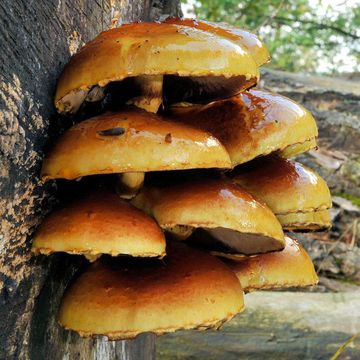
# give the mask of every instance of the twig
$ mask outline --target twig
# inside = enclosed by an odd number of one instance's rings
[[[278,6],[275,10],[273,14],[264,18],[266,19],[257,27],[256,32],[258,32],[260,28],[261,28],[269,23],[269,21],[274,19],[277,15],[283,6],[284,4],[284,0],[281,0],[281,1]]]
[[[342,240],[352,229],[352,224],[350,224],[342,234],[329,248],[325,255],[323,260],[320,263],[317,270],[317,274],[319,274],[322,269],[323,264],[325,261],[325,260],[330,254],[338,245]]]
[[[297,18],[289,18],[280,16],[276,16],[271,19],[278,21],[277,22],[286,26],[288,22],[298,22],[303,24],[307,24],[314,25],[316,28],[321,29],[328,29],[333,30],[345,36],[347,36],[357,40],[358,39],[360,39],[360,36],[357,35],[353,33],[348,32],[340,28],[330,24],[320,23],[315,22],[317,21],[299,19]]]
[[[360,336],[360,333],[358,333],[354,335],[349,339],[342,345],[340,347],[331,358],[330,360],[337,360],[338,358],[349,344],[353,342],[356,338]]]
[[[355,219],[353,222],[352,236],[351,241],[349,245],[350,249],[354,249],[352,248],[356,245],[355,244],[357,233],[357,227],[359,219]]]

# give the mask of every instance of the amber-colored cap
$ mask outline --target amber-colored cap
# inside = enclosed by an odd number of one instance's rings
[[[56,252],[65,252],[73,254],[81,254],[91,259],[102,254],[110,254],[114,256],[123,254],[127,255],[145,257],[163,257],[165,253],[165,239],[162,231],[153,219],[135,207],[121,199],[116,194],[106,193],[101,193],[75,202],[68,206],[54,212],[47,216],[37,231],[33,240],[32,251],[38,254],[50,254]]]
[[[194,86],[190,89],[185,89],[182,93],[189,102],[192,98],[189,94],[195,95],[194,100],[205,89],[197,77],[219,77],[223,84],[215,92],[228,93],[230,87],[233,95],[255,84],[259,76],[258,67],[250,53],[246,49],[223,37],[186,26],[155,22],[126,24],[101,33],[93,40],[84,46],[70,61],[59,78],[55,96],[55,105],[59,112],[74,112],[79,105],[86,97],[90,89],[95,86],[104,87],[111,82],[118,81],[131,77],[167,75],[180,77],[194,77]],[[179,91],[179,87],[172,87],[171,91],[164,97],[172,96],[174,91]],[[215,98],[221,98],[220,94],[215,94]],[[210,97],[211,89],[207,88]]]
[[[219,327],[223,322],[230,319],[244,308],[242,288],[235,274],[224,264],[213,256],[188,247],[180,243],[174,243],[167,246],[167,257],[163,260],[149,263],[136,261],[125,263],[115,259],[109,263],[102,261],[93,264],[86,272],[82,274],[66,292],[60,308],[59,323],[66,328],[77,331],[82,336],[105,335],[114,340],[133,338],[143,332],[152,332],[158,335],[182,329],[193,329],[202,330]]]
[[[251,54],[258,66],[260,66],[266,63],[270,60],[270,55],[266,47],[255,34],[249,32],[243,29],[238,28],[225,23],[216,23],[197,19],[173,17],[169,17],[164,22],[180,25],[187,26],[211,33],[232,41],[244,48]]]
[[[177,121],[188,124],[192,124],[203,130],[209,131],[225,146],[229,153],[233,166],[241,164],[260,156],[266,155],[276,151],[280,152],[284,151],[289,157],[316,147],[316,138],[318,134],[316,123],[310,112],[288,98],[269,92],[258,90],[250,90],[230,99],[211,103],[207,105],[181,106],[174,106],[171,110],[174,117]]]
[[[62,135],[44,161],[42,169],[42,176],[44,180],[58,178],[72,179],[86,175],[131,172],[138,172],[200,168],[229,168],[231,165],[229,157],[225,149],[216,138],[205,132],[189,126],[166,121],[157,115],[135,108],[130,109],[115,113],[107,113],[82,122],[75,125]]]
[[[227,265],[234,271],[240,281],[244,291],[248,292],[256,290],[308,286],[317,284],[318,280],[313,264],[310,257],[302,246],[296,240],[286,237],[286,247],[281,251],[247,257],[240,257],[232,256],[232,261],[226,261]]]
[[[317,173],[298,162],[289,160],[276,156],[264,157],[236,170],[233,174],[229,174],[233,182],[243,187],[255,197],[261,200],[268,205],[278,218],[283,227],[290,230],[317,230],[331,226],[329,211],[328,210],[332,204],[330,191],[326,183]]]
[[[201,237],[195,237],[211,247],[216,244],[208,243],[210,237],[222,245],[223,250],[238,253],[251,254],[279,250],[285,246],[284,237],[281,226],[275,216],[266,205],[257,201],[248,193],[240,187],[223,180],[205,180],[161,188],[145,188],[133,199],[133,203],[138,207],[151,214],[163,229],[175,233],[181,237],[189,236],[188,228],[194,229],[201,228],[210,235],[209,239],[204,237],[204,232],[200,232]],[[178,232],[180,225],[180,234]]]

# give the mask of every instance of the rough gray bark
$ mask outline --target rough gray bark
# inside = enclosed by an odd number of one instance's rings
[[[163,14],[177,15],[181,9],[177,0],[110,1],[106,0],[55,0],[43,1],[1,0],[0,5],[0,196],[0,320],[0,359],[83,359],[146,358],[151,358],[154,347],[153,335],[143,336],[132,342],[107,342],[101,339],[85,340],[72,333],[62,330],[56,323],[57,308],[63,291],[73,275],[85,262],[80,258],[63,255],[35,258],[30,255],[31,235],[46,212],[50,210],[56,199],[56,186],[54,182],[43,184],[38,177],[45,145],[55,139],[67,124],[57,122],[52,100],[57,77],[69,58],[83,44],[108,27],[112,15],[118,10],[121,22],[157,19]],[[145,353],[140,349],[149,349],[150,353]]]

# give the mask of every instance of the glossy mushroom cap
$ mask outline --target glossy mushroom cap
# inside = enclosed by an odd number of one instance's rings
[[[164,79],[164,97],[169,101],[189,101],[196,102],[208,101],[233,95],[255,84],[259,76],[258,68],[253,58],[246,49],[223,37],[186,26],[154,22],[125,24],[119,27],[103,32],[81,49],[71,60],[65,68],[59,79],[55,97],[55,105],[59,112],[76,112],[80,105],[89,94],[92,88],[98,86],[102,88],[112,82],[118,82],[129,77],[134,78],[141,76],[154,76],[157,82],[163,80],[156,77],[160,75],[171,76]],[[216,90],[206,83],[206,77],[217,78],[218,83]],[[189,77],[186,83],[181,82],[184,77]],[[149,78],[145,87],[149,87]],[[180,87],[184,87],[180,92]]]
[[[102,193],[78,201],[47,216],[37,231],[33,240],[32,251],[38,254],[50,254],[56,252],[65,252],[73,254],[81,254],[91,259],[102,254],[109,254],[115,256],[120,254],[144,257],[165,257],[165,239],[162,231],[153,219],[135,207],[121,199],[116,194]]]
[[[290,156],[306,151],[316,146],[316,138],[318,134],[316,123],[311,114],[305,109],[291,100],[283,96],[259,90],[251,90],[232,98],[202,106],[172,106],[172,114],[178,122],[190,124],[213,134],[226,148],[229,153],[233,166],[247,162],[257,157],[269,154],[276,151],[283,152]]]
[[[326,183],[317,173],[298,162],[292,161],[276,156],[272,156],[259,159],[244,167],[237,169],[234,174],[229,174],[233,182],[243,187],[256,198],[261,200],[268,205],[278,218],[283,227],[289,230],[318,230],[331,227],[330,215],[328,210],[332,205],[330,192]]]
[[[216,23],[197,19],[173,17],[169,17],[163,22],[180,25],[187,26],[211,33],[222,37],[232,41],[244,48],[251,54],[258,66],[260,66],[266,63],[270,60],[270,55],[265,45],[261,42],[257,36],[243,29],[240,29],[225,23]]]
[[[296,240],[286,237],[286,247],[281,251],[247,257],[236,258],[234,255],[231,261],[226,261],[227,265],[232,269],[237,276],[245,292],[269,289],[295,287],[303,287],[317,284],[318,280],[313,264],[310,257],[302,246]]]
[[[43,180],[58,178],[73,179],[87,175],[116,173],[190,169],[195,168],[227,168],[231,166],[229,157],[224,147],[210,134],[193,128],[189,126],[166,121],[158,116],[136,108],[132,108],[118,113],[108,113],[82,122],[75,125],[63,134],[43,162],[42,173]]]
[[[194,182],[162,188],[144,188],[133,200],[134,205],[151,214],[163,229],[173,232],[181,238],[186,238],[194,229],[201,228],[205,230],[196,232],[188,241],[198,241],[210,248],[219,248],[223,251],[250,254],[279,250],[284,247],[284,236],[280,224],[268,207],[254,199],[251,195],[241,188],[226,181],[220,180],[205,180],[200,182]]]
[[[75,330],[82,336],[105,335],[114,340],[133,338],[143,332],[152,332],[159,335],[181,329],[193,329],[202,330],[219,327],[223,322],[230,319],[244,308],[242,288],[234,273],[221,261],[210,255],[188,247],[180,243],[174,243],[167,247],[167,257],[162,261],[124,263],[119,261],[107,263],[101,261],[94,264],[74,282],[66,292],[60,308],[59,321],[64,328]]]

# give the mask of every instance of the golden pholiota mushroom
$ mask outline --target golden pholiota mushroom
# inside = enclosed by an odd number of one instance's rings
[[[107,113],[84,121],[75,125],[64,133],[44,160],[42,170],[42,176],[43,180],[59,178],[72,179],[95,174],[128,173],[121,178],[125,186],[131,189],[129,196],[137,191],[134,188],[141,186],[143,179],[141,172],[154,171],[192,169],[196,168],[229,168],[231,164],[229,156],[226,150],[217,139],[210,134],[187,125],[166,121],[159,116],[134,107],[115,113]]]
[[[280,224],[275,216],[267,206],[257,201],[248,193],[240,187],[223,180],[205,180],[158,188],[143,188],[133,200],[133,204],[153,216],[162,228],[176,237],[200,244],[206,248],[225,252],[251,254],[259,253],[282,249],[285,245],[283,232]]]
[[[234,272],[237,276],[245,292],[260,290],[282,288],[311,286],[317,284],[318,278],[310,257],[302,246],[294,239],[286,237],[286,247],[281,251],[249,256],[235,257],[237,256],[227,257],[232,260],[227,260],[226,263]]]
[[[56,252],[64,252],[83,255],[92,261],[103,254],[109,254],[113,256],[122,255],[128,255],[138,257],[165,257],[165,240],[163,232],[153,219],[135,207],[121,199],[115,194],[103,192],[77,201],[48,215],[38,229],[33,240],[32,251],[37,254],[50,254]]]
[[[185,101],[196,103],[206,102],[231,96],[256,84],[259,77],[258,66],[247,49],[224,37],[186,26],[154,22],[128,24],[103,32],[81,49],[70,61],[59,78],[55,96],[55,105],[60,113],[75,113],[84,101],[96,102],[102,100],[108,93],[113,93],[117,101],[121,98],[149,111],[156,112],[161,104]]]
[[[180,25],[187,26],[218,35],[234,42],[247,50],[252,56],[257,65],[260,66],[266,63],[270,60],[270,55],[265,45],[261,42],[257,36],[243,29],[238,28],[225,23],[216,23],[197,19],[173,17],[169,17],[163,22]]]
[[[256,198],[265,202],[278,218],[284,229],[289,230],[308,230],[310,231],[328,229],[331,225],[329,209],[332,206],[331,195],[328,187],[326,183],[317,173],[298,162],[292,161],[276,156],[269,156],[254,161],[254,162],[238,168],[234,173],[229,175],[233,182],[243,187]]]
[[[210,328],[217,328],[224,322],[243,310],[244,306],[242,288],[234,273],[218,259],[210,255],[188,247],[184,244],[174,242],[167,246],[167,255],[163,261],[155,260],[130,260],[122,262],[111,259],[99,260],[80,276],[66,292],[59,311],[59,321],[62,326],[77,332],[82,336],[104,335],[113,340],[130,339],[144,332],[151,332],[159,335],[181,329],[191,329],[204,330]]]
[[[297,103],[283,96],[260,90],[249,90],[229,99],[211,103],[207,105],[178,104],[171,107],[171,112],[174,119],[180,123],[192,124],[200,129],[211,132],[225,146],[230,156],[233,166],[247,162],[257,157],[269,154],[277,151],[287,158],[316,147],[316,138],[318,134],[316,123],[310,112]]]

